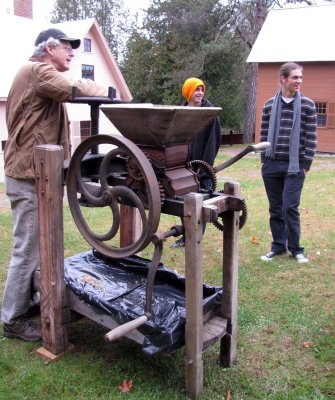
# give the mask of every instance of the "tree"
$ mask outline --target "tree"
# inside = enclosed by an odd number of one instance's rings
[[[186,77],[195,76],[204,79],[206,86],[206,94],[213,103],[224,108],[224,112],[220,115],[222,123],[239,128],[244,101],[239,89],[239,84],[245,73],[245,66],[242,60],[245,55],[240,43],[231,41],[232,33],[228,31],[223,41],[219,31],[227,27],[229,16],[223,10],[223,5],[217,0],[204,1],[200,0],[153,0],[147,11],[143,28],[132,35],[127,47],[128,52],[122,65],[122,70],[126,80],[134,96],[134,101],[141,101],[145,100],[158,104],[181,104],[181,86]],[[145,77],[144,81],[140,78],[138,83],[138,77]]]
[[[235,32],[234,40],[239,40],[242,44],[243,42],[248,54],[250,52],[264,23],[268,10],[274,6],[283,7],[285,4],[302,3],[309,5],[315,4],[315,0],[229,0],[225,9],[231,16],[230,21],[230,26]],[[248,67],[248,71],[247,78],[245,82],[245,96],[246,100],[243,121],[244,142],[248,143],[253,142],[254,135],[256,108],[256,99],[257,79],[258,65],[252,62]]]
[[[156,96],[157,88],[155,83],[154,70],[153,66],[155,61],[151,41],[146,37],[138,32],[134,29],[132,34],[127,43],[125,58],[122,63],[121,69],[125,79],[133,95],[133,101],[138,102],[152,102],[156,103]]]
[[[166,104],[179,104],[181,100],[180,88],[183,81],[190,76],[197,76],[206,82],[206,95],[214,104],[222,107],[224,112],[220,114],[221,123],[227,128],[243,131],[245,142],[252,142],[254,137],[257,76],[257,63],[247,64],[246,59],[255,42],[265,20],[268,10],[274,7],[282,7],[288,3],[303,3],[309,5],[317,0],[228,0],[224,2],[216,0],[152,0],[146,14],[143,27],[134,34],[127,48],[128,52],[124,59],[123,70],[127,81],[136,101],[147,101]],[[136,77],[141,77],[139,84]]]
[[[56,23],[66,21],[73,21],[90,18],[95,18],[101,28],[103,34],[116,60],[118,60],[123,51],[125,37],[129,36],[130,32],[129,12],[125,9],[123,0],[74,0],[70,1],[66,0],[56,0],[52,16],[51,22]]]
[[[236,39],[241,41],[245,46],[248,52],[249,53],[258,36],[266,17],[267,8],[274,2],[267,0],[248,0],[250,1],[231,0],[228,7],[232,7],[231,15],[234,15],[234,22]],[[256,107],[257,74],[258,68],[257,63],[253,63],[248,66],[247,77],[244,88],[246,100],[243,121],[244,142],[249,143],[253,142],[254,138]]]

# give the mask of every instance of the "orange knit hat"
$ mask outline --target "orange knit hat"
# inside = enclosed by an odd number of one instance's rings
[[[192,77],[193,78],[188,78],[184,83],[182,89],[182,94],[185,98],[188,102],[195,91],[198,86],[202,86],[203,88],[204,93],[205,91],[205,85],[202,80]]]

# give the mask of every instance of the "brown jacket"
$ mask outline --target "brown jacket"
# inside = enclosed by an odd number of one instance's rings
[[[35,169],[34,154],[35,146],[39,144],[55,144],[63,146],[65,159],[69,158],[69,122],[64,103],[70,99],[73,86],[78,86],[78,95],[89,96],[107,96],[107,90],[97,85],[90,80],[73,81],[63,74],[59,72],[50,64],[41,62],[29,61],[19,70],[13,82],[8,97],[6,111],[6,119],[8,131],[8,139],[4,148],[5,170],[5,175],[18,179],[35,179]]]

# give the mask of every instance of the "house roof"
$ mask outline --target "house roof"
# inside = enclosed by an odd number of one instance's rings
[[[253,47],[247,59],[247,62],[282,62],[291,61],[302,62],[325,61],[335,61],[335,46],[331,45],[335,35],[335,5],[329,5],[302,7],[271,10],[268,14],[266,19]]]
[[[121,94],[121,98],[126,101],[130,101],[132,97],[128,87],[112,54],[97,22],[95,19],[88,19],[76,21],[72,21],[55,24],[49,24],[44,26],[31,19],[16,16],[15,15],[0,15],[0,35],[3,39],[2,44],[2,48],[3,60],[1,65],[2,77],[0,85],[0,99],[6,99],[13,79],[17,71],[24,62],[29,59],[33,52],[34,48],[34,42],[37,36],[42,30],[50,28],[50,26],[54,26],[63,31],[69,36],[76,37],[82,39],[86,37],[88,32],[92,33],[98,42],[106,64],[113,73],[113,77],[118,85]],[[71,69],[69,74],[71,76]]]

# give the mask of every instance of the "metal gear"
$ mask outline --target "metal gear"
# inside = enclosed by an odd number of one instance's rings
[[[242,205],[242,213],[239,218],[239,229],[242,229],[245,224],[247,220],[248,214],[247,206],[245,200],[243,200]],[[222,212],[224,213],[219,214],[218,219],[215,221],[213,223],[214,226],[221,231],[225,230],[224,229],[224,214],[226,213]],[[219,222],[219,218],[223,219],[222,220],[222,223]],[[218,192],[223,193],[224,193],[223,189]]]
[[[127,158],[126,167],[127,165],[127,170],[129,174],[133,179],[138,181],[143,180],[143,177],[139,167],[134,157],[130,156]]]
[[[202,160],[193,160],[188,163],[191,168],[196,174],[198,178],[199,182],[201,180],[203,176],[206,176],[211,181],[212,185],[211,191],[215,191],[217,186],[217,181],[216,172],[214,168],[209,164],[206,162]]]

